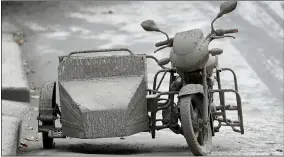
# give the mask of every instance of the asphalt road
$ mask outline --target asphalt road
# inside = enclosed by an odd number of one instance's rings
[[[219,2],[106,2],[84,2],[23,2],[15,4],[11,7],[3,7],[2,20],[11,22],[21,28],[26,35],[27,42],[22,46],[24,56],[32,72],[28,73],[28,78],[31,86],[38,88],[46,81],[52,81],[57,79],[58,56],[65,55],[74,50],[106,48],[113,47],[128,47],[136,53],[145,53],[153,55],[154,47],[154,42],[166,39],[162,34],[144,32],[140,25],[143,20],[154,19],[160,28],[172,36],[178,31],[192,29],[197,27],[203,29],[205,36],[210,30],[210,23],[219,10]],[[240,92],[242,97],[245,126],[245,136],[234,132],[229,128],[222,129],[213,140],[214,147],[212,153],[214,155],[283,155],[283,131],[283,87],[283,28],[283,23],[279,22],[284,17],[274,12],[265,3],[253,2],[240,3],[236,11],[216,22],[215,27],[230,28],[234,27],[240,30],[235,40],[225,39],[212,43],[211,47],[220,47],[225,50],[220,59],[221,66],[233,68],[238,75]],[[157,132],[157,139],[151,139],[151,134],[143,133],[128,137],[123,140],[119,138],[86,140],[74,139],[56,139],[56,149],[43,151],[40,137],[37,133],[36,120],[38,100],[38,92],[33,97],[32,105],[34,109],[25,117],[22,141],[29,146],[21,149],[20,154],[25,155],[35,155],[74,154],[78,155],[91,154],[152,155],[187,155],[191,154],[183,137],[166,130]],[[154,62],[148,62],[148,75],[151,79],[158,68]],[[225,86],[229,88],[233,86],[230,74],[224,74],[222,78]],[[154,55],[159,58],[168,55],[168,49]],[[24,139],[31,136],[39,137],[39,141],[29,141]],[[235,96],[227,96],[227,103],[233,103]],[[281,5],[274,5],[274,10],[281,12]],[[150,78],[148,84],[152,83]],[[172,8],[173,4],[177,7]]]

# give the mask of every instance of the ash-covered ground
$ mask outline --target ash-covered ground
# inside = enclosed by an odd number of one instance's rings
[[[21,46],[27,65],[27,75],[31,86],[37,89],[46,81],[52,81],[57,79],[58,56],[65,55],[74,50],[79,50],[121,47],[127,47],[137,54],[142,53],[150,54],[160,58],[167,57],[169,53],[169,48],[154,54],[154,43],[166,39],[163,34],[145,32],[139,24],[143,21],[149,19],[155,20],[159,27],[171,36],[177,32],[197,28],[203,29],[205,36],[210,30],[210,24],[219,11],[220,2],[152,2],[148,1],[142,2],[76,2],[20,2],[2,5],[2,25],[10,23],[19,27],[26,37],[26,42]],[[242,97],[245,131],[244,135],[234,132],[229,128],[222,127],[220,131],[213,139],[213,145],[212,155],[283,155],[283,40],[283,2],[244,2],[240,1],[235,11],[223,17],[216,22],[215,28],[238,28],[239,32],[234,40],[229,38],[215,41],[211,44],[210,48],[216,47],[221,48],[225,51],[218,59],[222,67],[228,67],[234,69],[238,77],[239,90]],[[28,148],[21,148],[21,155],[31,155],[76,154],[80,155],[89,154],[168,155],[191,155],[184,138],[180,135],[176,135],[168,130],[158,131],[156,139],[151,139],[150,133],[142,133],[122,139],[118,138],[89,140],[71,139],[56,139],[56,149],[43,151],[40,137],[37,133],[36,121],[38,100],[38,93],[34,93],[32,101],[33,110],[26,116],[23,125],[25,127],[22,141],[27,144]],[[152,84],[153,76],[159,68],[155,62],[148,61],[148,77],[149,85]],[[233,88],[233,78],[229,72],[222,73],[223,87],[228,88]],[[226,103],[234,103],[234,95],[226,94]],[[237,114],[232,111],[231,118],[236,118]],[[38,140],[30,138],[39,136]],[[167,89],[165,83],[162,89]]]

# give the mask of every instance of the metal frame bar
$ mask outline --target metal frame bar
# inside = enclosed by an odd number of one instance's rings
[[[67,59],[72,55],[76,54],[91,53],[97,53],[104,52],[119,51],[127,51],[130,55],[134,55],[134,53],[130,50],[127,48],[113,48],[111,49],[104,49],[90,50],[86,50],[76,51],[70,52],[67,56],[59,56],[59,65],[64,59],[64,57],[68,58]]]
[[[155,138],[155,131],[158,130],[165,128],[169,128],[170,126],[170,121],[168,124],[161,126],[156,126],[156,122],[158,121],[156,118],[156,114],[159,110],[163,110],[171,106],[173,107],[175,103],[174,102],[174,95],[179,93],[177,92],[179,91],[171,91],[170,85],[175,79],[174,72],[176,72],[175,69],[161,69],[155,74],[154,79],[153,86],[153,90],[148,90],[151,91],[149,92],[154,94],[159,93],[154,99],[151,109],[151,124],[150,129],[152,134],[152,138]],[[206,123],[210,122],[208,114],[209,110],[209,104],[207,95],[208,95],[207,76],[206,66],[203,70],[202,68],[202,82],[204,90],[204,94],[205,96],[203,100],[204,102],[204,107],[203,114],[205,115],[203,118],[204,122]],[[159,92],[158,90],[162,81],[163,81],[164,77],[168,71],[171,74],[170,79],[169,88],[169,92]],[[165,106],[159,108],[158,105],[159,105],[158,101],[162,99],[159,97],[163,95],[168,95],[168,100],[170,101],[167,105],[167,103],[162,104]],[[163,71],[164,73],[161,79],[157,88],[156,89],[157,82],[157,78],[160,73],[162,73]]]
[[[161,119],[157,119],[156,115],[159,110],[163,110],[171,106],[173,106],[174,102],[173,101],[175,100],[167,99],[171,102],[165,103],[163,103],[161,104],[157,102],[161,100],[166,100],[163,98],[159,98],[163,95],[169,95],[170,98],[170,95],[174,95],[179,93],[177,91],[173,92],[174,91],[171,91],[167,92],[161,92],[155,97],[151,107],[151,122],[150,129],[152,136],[152,138],[155,138],[156,132],[156,130],[164,129],[165,128],[169,128],[170,123],[167,124],[162,126],[157,126],[156,123],[157,121],[161,121]]]
[[[158,75],[163,72],[164,72],[164,75],[162,76],[165,76],[167,72],[171,72],[170,71],[169,69],[162,69],[157,72],[156,73],[154,77],[153,86],[153,90],[159,90],[159,88],[156,88],[157,80]],[[160,79],[159,86],[160,88],[160,85],[164,79],[164,77],[163,77]],[[155,92],[151,94],[157,94]]]
[[[168,73],[170,73],[171,77],[170,75],[170,81],[169,88],[171,84],[175,79],[174,73],[176,72],[175,69],[162,69],[157,72],[156,73],[154,77],[153,86],[153,90],[158,90],[161,84],[164,79],[165,75]],[[156,89],[157,83],[157,78],[160,73],[162,73],[163,71],[164,73],[161,79],[157,88]],[[151,93],[154,94],[156,93]]]
[[[202,82],[204,91],[203,106],[204,104],[203,108],[204,106],[203,113],[203,119],[205,123],[206,124],[210,122],[210,118],[209,120],[208,116],[209,118],[209,114],[208,114],[210,110],[209,109],[208,93],[207,77],[207,75],[206,66],[205,66],[202,71]],[[207,127],[207,125],[204,126]]]
[[[164,73],[161,79],[160,80],[159,84],[158,85],[157,89],[158,91],[160,87],[162,82],[163,81],[165,76],[167,73],[168,72],[164,72]]]
[[[78,51],[70,52],[68,56],[66,57],[69,57],[74,54],[90,53],[104,52],[119,51],[125,51],[129,52],[130,55],[134,55],[132,51],[126,48],[113,48],[111,49],[104,49],[90,50],[86,50]]]
[[[213,113],[216,115],[222,115],[223,118],[218,120],[219,121],[219,125],[215,128],[219,130],[221,126],[225,126],[221,124],[221,122],[225,122],[226,124],[226,126],[231,126],[233,130],[237,132],[241,132],[241,134],[244,134],[243,119],[242,109],[242,105],[241,98],[238,92],[238,87],[237,78],[235,73],[232,69],[228,68],[220,68],[222,69],[217,69],[216,74],[217,77],[216,77],[218,84],[218,89],[209,89],[208,91],[209,93],[213,93],[217,92],[219,93],[220,101],[220,105],[221,105],[219,109],[222,111]],[[237,124],[233,123],[231,120],[227,119],[226,112],[226,110],[235,110],[234,108],[232,109],[228,106],[225,105],[225,97],[224,93],[226,92],[232,92],[236,94],[237,107],[239,123]],[[223,71],[228,71],[232,72],[234,78],[235,90],[233,89],[222,89],[221,85],[220,72],[222,72]],[[236,129],[235,126],[239,126],[240,128],[240,130]]]
[[[156,126],[157,118],[156,120],[156,115],[159,110],[163,110],[165,108],[169,107],[174,104],[172,103],[164,104],[163,106],[159,106],[158,108],[158,101],[162,99],[159,98],[163,95],[171,95],[178,94],[178,92],[177,91],[173,92],[174,91],[171,91],[167,92],[162,92],[158,94],[157,95],[154,99],[154,100],[151,107],[151,124],[150,128],[152,136],[152,138],[155,138],[155,133],[156,129],[159,130],[163,128],[169,128],[170,123],[166,125],[160,126]],[[169,100],[172,101],[174,100]]]
[[[159,60],[155,57],[150,55],[146,55],[146,58],[151,58],[152,59],[157,63],[159,63]],[[163,69],[168,69],[169,70],[173,68],[169,68],[162,66],[164,65],[161,65],[157,64]]]
[[[158,130],[171,127],[170,126],[170,121],[168,124],[161,126],[156,126],[156,122],[159,121],[163,121],[160,119],[156,119],[156,113],[160,110],[164,110],[174,105],[174,94],[178,94],[178,92],[172,92],[170,91],[171,89],[170,87],[172,83],[175,79],[174,73],[176,72],[176,69],[171,69],[160,66],[164,69],[162,69],[155,73],[153,84],[153,89],[148,89],[149,94],[154,94],[159,93],[154,99],[154,101],[150,104],[151,106],[151,123],[150,128],[152,136],[152,138],[155,138],[155,131]],[[167,73],[171,73],[170,74],[169,91],[170,92],[162,92],[158,91]],[[159,83],[157,87],[157,78],[160,73],[164,73],[162,77],[159,82]],[[147,56],[147,58],[151,58],[155,60],[158,64],[158,59],[153,56]],[[162,104],[157,102],[161,100],[166,100],[168,101]],[[160,98],[163,95],[168,95],[168,99]],[[173,106],[171,109],[173,110]]]

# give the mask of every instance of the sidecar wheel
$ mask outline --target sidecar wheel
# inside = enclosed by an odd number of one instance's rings
[[[198,119],[202,119],[202,105],[203,101],[201,97],[197,95],[189,95],[184,97],[180,98],[180,104],[181,124],[183,129],[184,135],[185,138],[191,150],[194,155],[199,156],[209,155],[211,151],[212,143],[212,136],[211,127],[210,123],[207,124],[207,128],[205,129],[200,130],[201,126],[199,122],[198,123]]]
[[[55,147],[55,143],[53,138],[48,137],[48,132],[42,132],[42,136],[43,146],[44,149],[51,149]]]
[[[56,83],[54,82],[46,82],[42,87],[40,93],[39,104],[39,108],[38,121],[42,121],[42,125],[40,125],[39,123],[38,128],[45,127],[52,129],[56,128],[55,127],[55,121],[52,117],[56,114],[57,114],[56,109],[58,107],[56,103]],[[42,140],[43,148],[46,149],[50,149],[54,148],[55,145],[54,140],[53,138],[48,137],[48,130],[40,130],[38,131],[42,133]]]

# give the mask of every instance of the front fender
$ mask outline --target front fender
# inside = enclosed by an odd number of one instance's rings
[[[179,94],[178,98],[179,97],[187,95],[200,93],[200,94],[204,95],[203,86],[204,85],[196,84],[188,84],[184,86],[183,86],[180,91]]]

